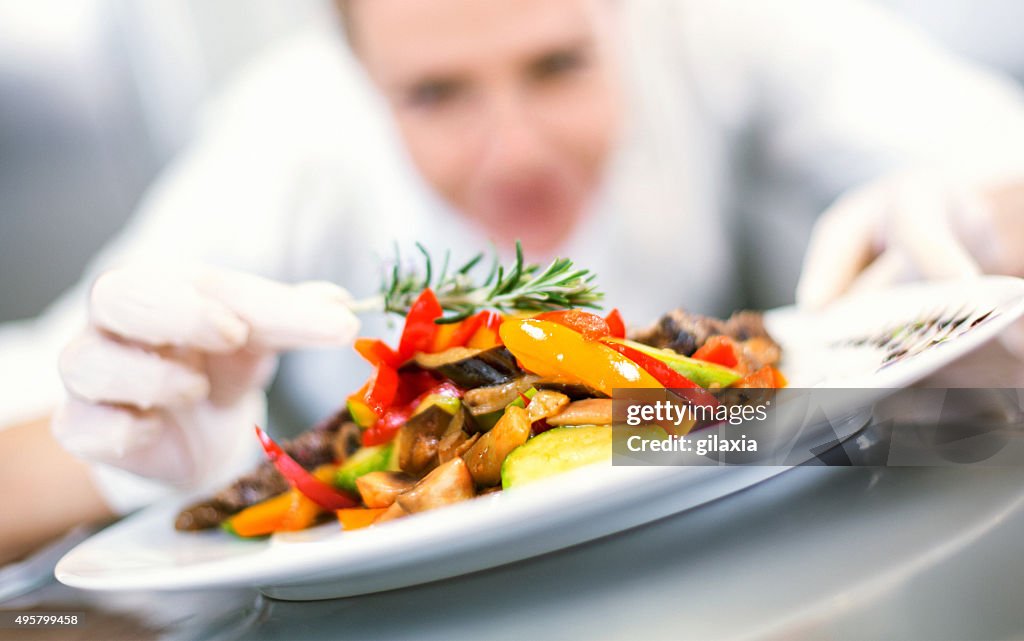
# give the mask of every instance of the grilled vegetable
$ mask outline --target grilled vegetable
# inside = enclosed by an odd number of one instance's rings
[[[434,293],[430,288],[426,287],[419,294],[413,302],[406,316],[404,328],[400,338],[398,352],[398,359],[403,362],[418,352],[429,351],[433,346],[438,326],[434,321],[442,316],[443,310]]]
[[[362,448],[352,455],[338,470],[334,479],[334,485],[349,492],[358,492],[358,478],[371,473],[395,468],[394,446],[391,442],[387,444]]]
[[[521,407],[509,406],[502,417],[492,429],[485,434],[463,455],[469,471],[477,485],[484,487],[495,485],[501,481],[501,466],[507,454],[527,441],[531,434],[531,424],[527,411]]]
[[[294,489],[283,493],[249,507],[224,521],[220,526],[226,531],[239,537],[250,538],[270,535],[280,526],[292,506]]]
[[[465,500],[475,496],[473,480],[464,461],[460,458],[455,458],[435,469],[412,488],[397,497],[396,502],[406,512],[412,514],[429,510]]]
[[[570,403],[560,412],[546,418],[547,423],[552,426],[583,425],[610,425],[613,421],[613,403],[611,399],[586,399]]]
[[[222,524],[224,530],[244,538],[266,536],[278,531],[298,531],[312,526],[323,511],[320,506],[294,487],[288,491],[249,507],[225,520]],[[322,465],[311,474],[320,481],[327,481],[334,473],[334,465]]]
[[[506,383],[524,375],[512,354],[501,345],[490,349],[480,350],[467,347],[455,347],[437,354],[418,353],[413,361],[423,369],[434,371],[448,379],[461,388],[469,389]]]
[[[506,406],[519,398],[520,394],[526,393],[539,378],[531,375],[525,375],[516,379],[504,384],[484,387],[468,390],[463,397],[463,402],[472,414],[476,416],[504,410]]]
[[[617,388],[660,388],[664,387],[656,379],[631,360],[599,341],[588,341],[579,333],[563,325],[550,321],[531,319],[505,321],[500,328],[500,334],[505,345],[527,370],[541,376],[582,383],[608,396]]]
[[[555,378],[541,378],[534,383],[534,387],[538,390],[549,390],[559,392],[564,394],[572,400],[578,400],[592,398],[603,398],[607,396],[600,392],[581,383],[566,381]]]
[[[433,405],[408,420],[399,430],[394,442],[396,446],[398,465],[401,470],[415,476],[419,476],[437,465],[438,442],[447,431],[453,416],[440,406]]]
[[[474,445],[481,436],[479,433],[469,436],[462,430],[451,430],[438,442],[438,462],[442,465],[453,458],[460,457]]]
[[[564,394],[558,392],[547,390],[538,392],[530,398],[527,407],[528,419],[531,423],[548,418],[561,412],[570,404],[569,397]]]
[[[341,492],[332,487],[306,470],[294,459],[289,455],[260,428],[256,425],[255,430],[267,456],[293,487],[325,509],[334,510],[356,506],[356,500],[351,496]]]
[[[785,377],[775,368],[769,365],[761,368],[745,377],[732,386],[736,388],[753,389],[773,389],[785,387],[787,384]]]
[[[416,482],[416,478],[400,472],[384,471],[374,471],[356,478],[355,484],[364,504],[371,508],[385,508],[390,506],[395,500],[398,495],[412,488]]]
[[[582,427],[563,427],[550,430],[535,437],[509,454],[503,463],[501,472],[502,488],[507,489],[516,487],[573,469],[610,460],[612,455],[612,428],[607,426],[586,426]]]
[[[341,528],[346,531],[359,529],[367,527],[373,524],[386,510],[386,508],[350,508],[339,510],[336,512]]]
[[[381,523],[406,516],[409,514],[396,502],[382,512],[376,519],[375,523]]]
[[[698,385],[705,388],[714,388],[727,387],[740,379],[740,374],[726,367],[684,356],[669,349],[661,349],[653,347],[634,341],[609,339],[609,342],[616,342],[653,357],[664,363]]]

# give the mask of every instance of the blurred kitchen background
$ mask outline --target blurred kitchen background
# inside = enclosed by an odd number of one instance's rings
[[[188,139],[206,102],[253,56],[276,41],[312,26],[335,20],[328,0],[0,0],[0,322],[33,316],[76,279],[85,262],[128,218],[148,183]],[[1024,81],[1024,0],[871,0],[890,6],[960,53]]]

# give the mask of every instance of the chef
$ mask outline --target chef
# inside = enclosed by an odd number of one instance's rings
[[[518,237],[533,261],[566,255],[596,272],[607,298],[637,325],[676,305],[711,314],[788,301],[819,307],[848,291],[914,277],[947,278],[988,272],[1024,275],[1024,103],[1016,86],[958,60],[882,10],[856,0],[644,0],[337,0],[345,37],[328,28],[293,40],[253,63],[212,108],[196,140],[152,186],[131,223],[95,260],[78,285],[33,322],[0,330],[0,453],[6,515],[0,526],[0,563],[17,558],[72,526],[129,512],[173,490],[208,488],[228,480],[255,460],[251,424],[265,420],[265,391],[282,352],[290,353],[278,377],[287,397],[311,415],[328,413],[363,375],[344,349],[358,332],[373,335],[386,331],[378,317],[356,318],[348,306],[377,288],[382,260],[420,241],[433,252],[467,256],[492,245],[505,255]]]

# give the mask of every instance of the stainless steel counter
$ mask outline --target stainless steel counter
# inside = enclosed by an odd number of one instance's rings
[[[69,631],[36,631],[37,638],[376,639],[820,639],[1000,639],[1024,637],[1024,544],[1024,470],[1015,468],[832,468],[800,468],[718,501],[618,535],[517,564],[441,582],[391,592],[334,601],[303,603],[276,602],[248,592],[153,594],[86,594],[53,584],[0,608],[86,609],[87,626],[71,637]]]

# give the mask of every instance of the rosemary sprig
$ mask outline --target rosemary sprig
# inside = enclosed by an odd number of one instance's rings
[[[603,295],[594,285],[595,273],[576,267],[569,258],[557,258],[543,270],[540,265],[525,263],[521,243],[517,240],[515,262],[506,269],[494,254],[486,277],[479,282],[473,278],[485,255],[481,252],[453,271],[449,271],[450,252],[446,252],[440,270],[436,270],[429,252],[419,242],[416,246],[425,259],[422,273],[414,269],[404,269],[397,255],[394,265],[382,284],[380,296],[353,305],[355,311],[369,311],[374,309],[406,315],[418,295],[427,287],[432,288],[446,314],[437,323],[455,323],[482,309],[494,309],[505,312],[530,312],[572,308],[598,308]]]

